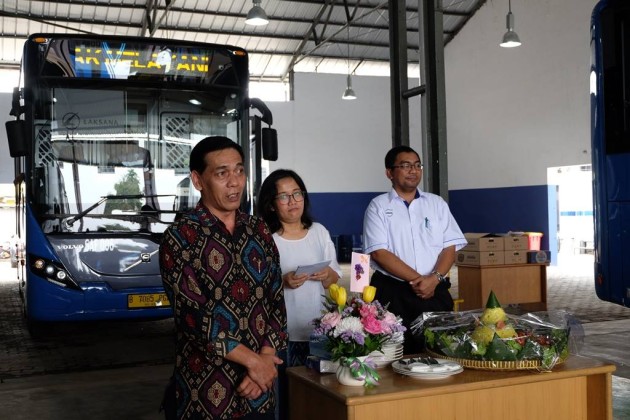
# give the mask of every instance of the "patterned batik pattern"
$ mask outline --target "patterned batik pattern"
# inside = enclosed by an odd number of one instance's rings
[[[264,345],[280,351],[287,346],[286,317],[278,252],[268,228],[261,219],[238,211],[233,235],[228,232],[224,224],[199,203],[194,211],[183,217],[166,230],[160,249],[160,264],[164,287],[173,306],[177,335],[175,377],[178,408],[177,412],[180,419],[233,419],[255,412],[264,413],[274,410],[275,400],[272,390],[255,400],[249,400],[238,396],[235,391],[246,373],[243,366],[225,359],[226,355],[240,343],[258,353]]]

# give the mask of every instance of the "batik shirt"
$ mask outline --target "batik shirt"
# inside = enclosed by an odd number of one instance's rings
[[[226,419],[237,418],[252,412],[262,413],[273,411],[275,404],[273,392],[263,393],[259,399],[251,400],[238,396],[236,389],[246,374],[245,367],[224,357],[240,343],[257,353],[265,346],[280,350],[286,348],[286,315],[278,253],[268,227],[261,219],[238,212],[233,235],[200,201],[195,209],[166,229],[160,249],[160,264],[164,287],[173,307],[177,334],[175,376],[178,411],[178,419]]]

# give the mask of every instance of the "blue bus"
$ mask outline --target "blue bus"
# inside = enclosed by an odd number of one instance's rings
[[[10,154],[14,157],[18,236],[25,245],[19,256],[19,289],[29,327],[41,326],[41,321],[61,321],[111,319],[153,319],[171,316],[171,310],[162,286],[158,261],[158,247],[164,230],[181,213],[195,206],[199,196],[190,181],[188,163],[190,150],[199,140],[212,135],[227,136],[242,145],[249,163],[250,181],[243,208],[247,211],[254,208],[253,193],[259,181],[261,159],[277,156],[275,131],[261,123],[271,124],[271,114],[262,101],[248,97],[248,53],[238,47],[171,40],[88,35],[36,34],[30,36],[24,46],[19,87],[14,89],[11,112],[15,119],[6,123]],[[251,107],[258,109],[261,117],[250,111]]]
[[[630,2],[621,0],[603,0],[595,6],[591,20],[591,71],[590,76],[593,202],[595,225],[594,251],[595,257],[595,290],[600,299],[630,307]]]

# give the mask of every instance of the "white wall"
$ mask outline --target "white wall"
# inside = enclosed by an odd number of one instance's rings
[[[295,73],[295,100],[287,103],[271,102],[267,104],[273,113],[274,127],[278,130],[279,160],[270,164],[270,169],[287,168],[296,170],[303,178],[310,192],[371,192],[386,191],[390,186],[384,174],[384,155],[392,147],[390,89],[389,78],[352,76],[352,85],[359,99],[351,101],[342,100],[341,96],[345,88],[346,75]],[[419,98],[412,98],[410,105],[411,144],[418,152],[422,152],[421,143]]]
[[[515,30],[523,43],[519,48],[505,49],[498,46],[504,32],[508,1],[487,1],[445,50],[449,183],[449,189],[487,188],[546,184],[547,167],[590,163],[590,116],[589,105],[590,37],[590,15],[597,0],[512,0],[512,11],[515,17]]]
[[[11,107],[11,102],[12,94],[0,92],[0,173],[0,184],[9,184],[13,185],[14,175],[14,169],[13,160],[9,155],[9,151],[5,126],[4,122],[15,119],[9,115]]]

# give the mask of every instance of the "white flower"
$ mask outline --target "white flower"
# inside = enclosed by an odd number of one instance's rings
[[[349,332],[363,335],[364,333],[363,326],[359,318],[353,317],[348,317],[342,319],[337,325],[334,329],[333,334],[334,337],[338,337],[345,332]]]

